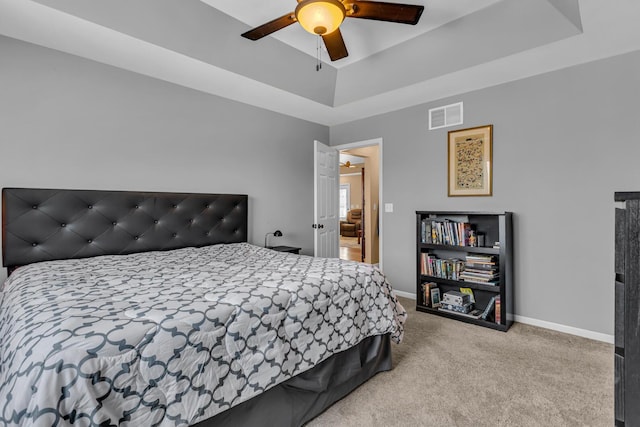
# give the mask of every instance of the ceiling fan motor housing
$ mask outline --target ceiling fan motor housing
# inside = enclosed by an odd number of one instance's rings
[[[336,30],[344,20],[346,14],[346,10],[343,4],[338,0],[303,0],[296,6],[295,13],[296,18],[300,24],[307,32],[318,35],[330,34]]]

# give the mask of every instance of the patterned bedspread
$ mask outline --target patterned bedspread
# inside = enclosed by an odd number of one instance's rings
[[[406,313],[397,301],[387,281],[376,267],[359,263],[287,254],[242,243],[170,251],[40,263],[18,269],[3,285],[0,297],[0,426],[29,425],[130,425],[189,425],[205,419],[246,400],[279,383],[310,368],[335,353],[348,349],[368,336],[389,333],[396,342],[401,341]]]

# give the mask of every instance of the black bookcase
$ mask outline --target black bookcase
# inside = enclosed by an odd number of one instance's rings
[[[423,211],[416,211],[417,244],[417,264],[416,310],[450,318],[506,332],[513,322],[513,259],[512,212],[490,213],[486,212]],[[471,288],[475,301],[475,308],[483,311],[492,300],[499,299],[499,316],[495,311],[484,318],[474,318],[448,311],[432,306],[430,299],[425,299],[424,284],[434,283],[441,296],[447,291],[460,291],[460,288]],[[489,281],[460,277],[465,268],[471,272],[469,261],[472,257],[490,258],[495,277]],[[439,268],[424,267],[428,264],[437,264]]]
[[[618,202],[615,212],[615,336],[614,365],[615,381],[614,402],[615,426],[640,426],[640,333],[640,255],[640,192],[616,192],[614,198]]]

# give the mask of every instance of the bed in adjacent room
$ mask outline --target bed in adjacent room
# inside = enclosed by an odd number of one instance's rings
[[[25,189],[3,189],[3,264],[12,272],[0,291],[0,403],[0,425],[194,425],[301,425],[378,372],[391,369],[390,340],[400,342],[406,313],[397,301],[384,275],[374,265],[278,252],[247,243],[247,195],[232,195]]]

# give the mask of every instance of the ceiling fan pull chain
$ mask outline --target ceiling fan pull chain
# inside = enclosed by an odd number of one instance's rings
[[[321,67],[322,69],[321,56],[321,35],[318,35],[317,38],[317,58],[316,71],[320,71]]]

